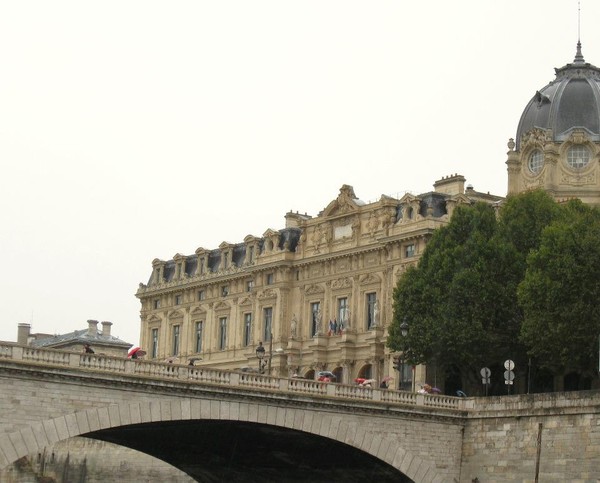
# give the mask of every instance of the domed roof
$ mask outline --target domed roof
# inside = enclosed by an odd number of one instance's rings
[[[522,135],[534,128],[551,129],[553,141],[561,142],[567,139],[568,135],[573,128],[584,128],[593,141],[600,141],[600,69],[585,61],[581,52],[581,43],[578,41],[576,55],[574,61],[560,68],[555,68],[556,79],[535,93],[527,105],[521,117],[518,128],[516,140],[518,151]]]

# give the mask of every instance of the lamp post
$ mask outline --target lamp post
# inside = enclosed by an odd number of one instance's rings
[[[264,373],[265,365],[267,364],[267,360],[265,360],[266,355],[265,353],[265,349],[261,342],[259,342],[259,344],[257,348],[256,349],[256,355],[258,359],[258,367],[259,373],[263,374]],[[270,362],[270,357],[269,359],[269,364]]]
[[[404,378],[405,353],[405,351],[403,350],[400,362],[400,390],[403,390]],[[400,332],[402,337],[406,337],[408,334],[409,326],[405,317],[400,325]]]

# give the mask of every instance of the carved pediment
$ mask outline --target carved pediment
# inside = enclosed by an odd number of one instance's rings
[[[206,309],[204,307],[200,306],[195,308],[194,308],[191,313],[191,315],[199,315],[204,314],[206,313]]]
[[[182,318],[184,313],[179,310],[173,310],[169,315],[169,319]]]
[[[153,325],[157,325],[161,323],[162,319],[156,315],[153,315],[148,318],[147,323]]]
[[[343,185],[340,189],[340,193],[337,198],[330,203],[322,212],[322,216],[331,216],[339,214],[355,212],[358,208],[357,198],[351,185]]]
[[[306,287],[305,288],[305,294],[307,295],[311,295],[315,294],[322,293],[324,292],[324,288],[319,285],[313,284],[310,285]]]
[[[229,304],[223,301],[219,301],[221,302],[216,303],[214,307],[215,312],[216,311],[221,310],[229,310],[230,308]]]
[[[469,204],[472,202],[471,201],[466,195],[462,194],[459,194],[452,197],[451,196],[451,201],[458,204]]]
[[[239,302],[238,305],[248,305],[252,304],[253,301],[251,297],[242,297]]]
[[[378,276],[374,274],[369,273],[360,278],[360,284],[364,285],[371,284],[380,283],[382,279]]]

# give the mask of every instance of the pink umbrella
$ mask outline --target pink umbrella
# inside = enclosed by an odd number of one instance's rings
[[[136,346],[129,350],[127,357],[129,358],[136,359],[145,355],[146,355],[146,351],[142,350],[141,348]]]

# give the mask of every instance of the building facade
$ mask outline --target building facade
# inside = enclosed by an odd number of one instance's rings
[[[578,42],[574,61],[554,70],[557,78],[536,92],[525,108],[518,126],[516,140],[510,139],[508,145],[508,195],[534,189],[544,189],[558,201],[576,197],[586,203],[599,206],[600,200],[600,69],[584,60],[580,42]]]
[[[228,369],[259,370],[282,376],[314,377],[320,371],[332,371],[339,382],[350,383],[356,378],[377,379],[393,374],[393,356],[386,347],[387,329],[392,319],[392,295],[398,279],[408,266],[416,263],[434,231],[448,222],[456,205],[478,201],[498,203],[504,198],[478,192],[466,186],[464,176],[452,175],[435,182],[434,191],[416,196],[409,193],[399,199],[385,196],[373,203],[365,203],[356,197],[352,186],[344,185],[335,199],[316,217],[289,212],[285,215],[286,227],[280,230],[267,230],[262,237],[247,236],[242,243],[233,244],[224,242],[215,250],[198,248],[193,255],[178,254],[168,261],[155,259],[149,282],[138,287],[137,296],[141,302],[141,345],[151,358],[162,360],[177,357],[181,362],[200,359],[196,364]],[[425,382],[421,368],[404,367],[398,383]],[[265,348],[265,365],[258,359],[256,350],[261,342]]]
[[[25,323],[18,324],[17,344],[25,346],[30,346],[40,348],[50,348],[80,352],[82,351],[85,344],[89,344],[90,348],[96,353],[100,355],[120,356],[127,357],[128,349],[132,347],[131,343],[126,342],[111,334],[111,328],[113,323],[109,321],[102,321],[100,330],[98,321],[91,319],[87,321],[87,328],[78,330],[64,334],[54,335],[39,333],[31,333],[31,324]]]

